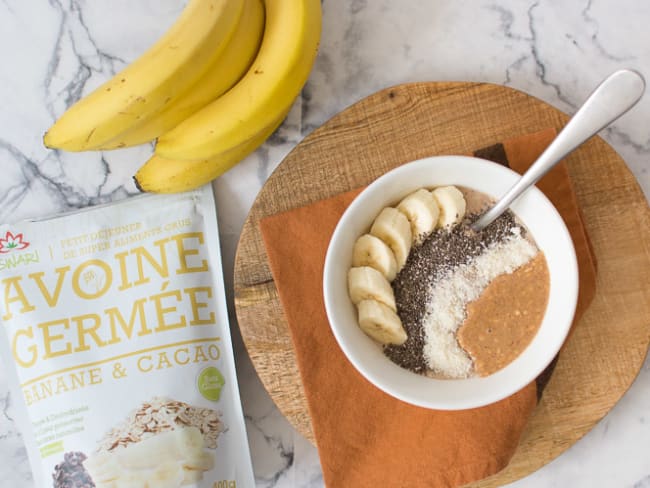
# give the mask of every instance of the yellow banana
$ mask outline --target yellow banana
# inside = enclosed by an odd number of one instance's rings
[[[197,161],[175,160],[167,159],[155,154],[139,169],[134,178],[137,187],[142,191],[158,193],[173,193],[192,190],[210,182],[225,172],[252,152],[258,147],[275,131],[285,118],[290,108],[288,108],[274,121],[249,140],[224,152],[213,158]]]
[[[321,9],[320,0],[265,0],[266,20],[264,35],[259,53],[246,75],[230,90],[168,132],[160,136],[156,148],[156,155],[171,159],[196,160],[209,159],[249,140],[270,124],[298,95],[308,77],[317,53],[321,29]]]
[[[178,20],[160,40],[137,60],[93,92],[72,106],[61,116],[44,136],[44,144],[49,147],[75,151],[94,149],[160,111],[165,105],[184,92],[198,80],[221,53],[233,34],[243,10],[244,0],[190,0]]]
[[[151,141],[172,128],[231,88],[247,71],[254,59],[259,49],[264,29],[264,6],[262,0],[244,0],[244,10],[238,25],[230,41],[221,54],[210,67],[207,73],[203,76],[185,93],[177,99],[172,101],[159,113],[143,123],[127,131],[105,144],[100,145],[99,149],[110,149],[133,146]]]

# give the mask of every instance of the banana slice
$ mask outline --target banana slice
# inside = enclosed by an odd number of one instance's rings
[[[147,469],[154,468],[165,463],[172,462],[182,459],[200,455],[204,446],[204,439],[199,429],[194,426],[190,426],[160,433],[123,448],[114,452],[120,467],[127,469]]]
[[[434,229],[438,221],[440,212],[438,205],[432,193],[426,189],[422,188],[410,194],[406,197],[397,205],[397,209],[405,214],[410,223],[413,241],[416,244],[421,243]]]
[[[397,314],[390,308],[379,301],[370,299],[371,300],[364,300],[358,303],[358,317],[359,325],[366,334],[377,341],[383,344],[390,344],[401,345],[406,341],[407,335]]]
[[[182,465],[184,469],[207,471],[214,468],[215,463],[214,454],[206,451],[201,451],[200,453],[191,455],[182,462]]]
[[[455,225],[461,221],[465,213],[466,207],[466,203],[462,193],[459,189],[454,186],[446,186],[434,189],[432,193],[440,209],[440,214],[438,220],[438,227],[447,227]]]
[[[384,241],[370,234],[366,234],[357,239],[353,248],[352,265],[356,267],[363,266],[368,266],[375,269],[384,275],[389,282],[393,280],[397,273],[397,265],[394,253]]]
[[[195,470],[186,468],[183,468],[184,477],[182,481],[181,486],[196,484],[200,482],[203,478],[203,471],[199,470]]]
[[[410,225],[408,220],[405,215],[396,209],[391,207],[385,207],[379,214],[371,226],[370,233],[384,241],[395,254],[398,272],[404,266],[411,248],[412,238]]]
[[[91,477],[91,478],[95,484],[95,488],[116,488],[116,485],[114,481],[104,482],[95,482],[94,478]]]
[[[90,455],[82,464],[93,480],[96,484],[100,482],[104,483],[108,483],[118,478],[122,470],[114,453],[104,452],[99,452]]]
[[[147,488],[178,488],[180,487],[185,475],[182,466],[177,463],[167,463],[156,468],[154,472],[149,477],[145,478]]]
[[[361,267],[354,267],[349,270],[348,275],[348,287],[351,300],[355,305],[364,300],[371,299],[377,300],[387,306],[395,312],[397,309],[393,291],[391,286],[385,276],[375,269],[367,266]]]

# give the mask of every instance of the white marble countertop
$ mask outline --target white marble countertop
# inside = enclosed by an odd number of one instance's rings
[[[471,80],[504,84],[527,92],[571,113],[606,74],[620,67],[633,67],[650,77],[650,2],[635,0],[446,0],[323,0],[324,20],[321,50],[310,79],[284,126],[268,143],[216,182],[227,289],[231,291],[234,253],[243,221],[262,184],[288,151],[307,133],[353,102],[381,88],[402,82],[424,80]],[[137,192],[130,177],[151,151],[150,146],[111,152],[80,154],[56,153],[43,148],[41,135],[67,105],[135,58],[173,22],[185,3],[181,0],[0,0],[0,160],[0,223],[129,197]],[[650,487],[650,364],[647,360],[641,374],[617,406],[586,436],[555,461],[511,487]],[[290,426],[274,405],[260,383],[233,326],[243,402],[258,487],[323,487],[317,451]],[[646,95],[637,107],[601,134],[626,160],[646,194],[650,195],[649,134],[650,96]],[[4,371],[0,372],[0,487],[25,488],[33,486],[23,442],[12,420],[12,403]]]

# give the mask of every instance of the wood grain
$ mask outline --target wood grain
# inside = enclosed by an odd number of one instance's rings
[[[380,91],[339,113],[297,145],[265,183],[245,222],[235,258],[235,305],[242,336],[260,378],[283,414],[304,435],[313,442],[310,420],[286,322],[266,258],[258,224],[261,218],[365,185],[395,166],[426,156],[442,154],[463,154],[517,136],[552,127],[561,129],[568,117],[544,102],[512,89],[490,84],[433,82],[401,85]],[[647,201],[622,159],[600,138],[596,136],[566,159],[598,264],[598,287],[595,299],[565,345],[552,378],[509,467],[492,477],[470,485],[474,487],[497,487],[527,475],[551,461],[579,439],[610,410],[630,386],[642,366],[650,340],[650,212]]]

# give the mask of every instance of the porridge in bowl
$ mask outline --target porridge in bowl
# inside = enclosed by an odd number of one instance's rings
[[[396,364],[411,371],[431,377],[453,379],[490,375],[513,361],[531,342],[543,319],[549,297],[549,273],[545,258],[524,226],[510,210],[506,212],[480,233],[472,231],[468,225],[493,202],[487,195],[464,187],[444,186],[431,189],[422,188],[410,194],[393,207],[386,207],[378,214],[368,232],[357,239],[353,251],[352,266],[348,273],[348,288],[351,300],[357,307],[359,325],[365,333],[383,345],[384,354]]]

